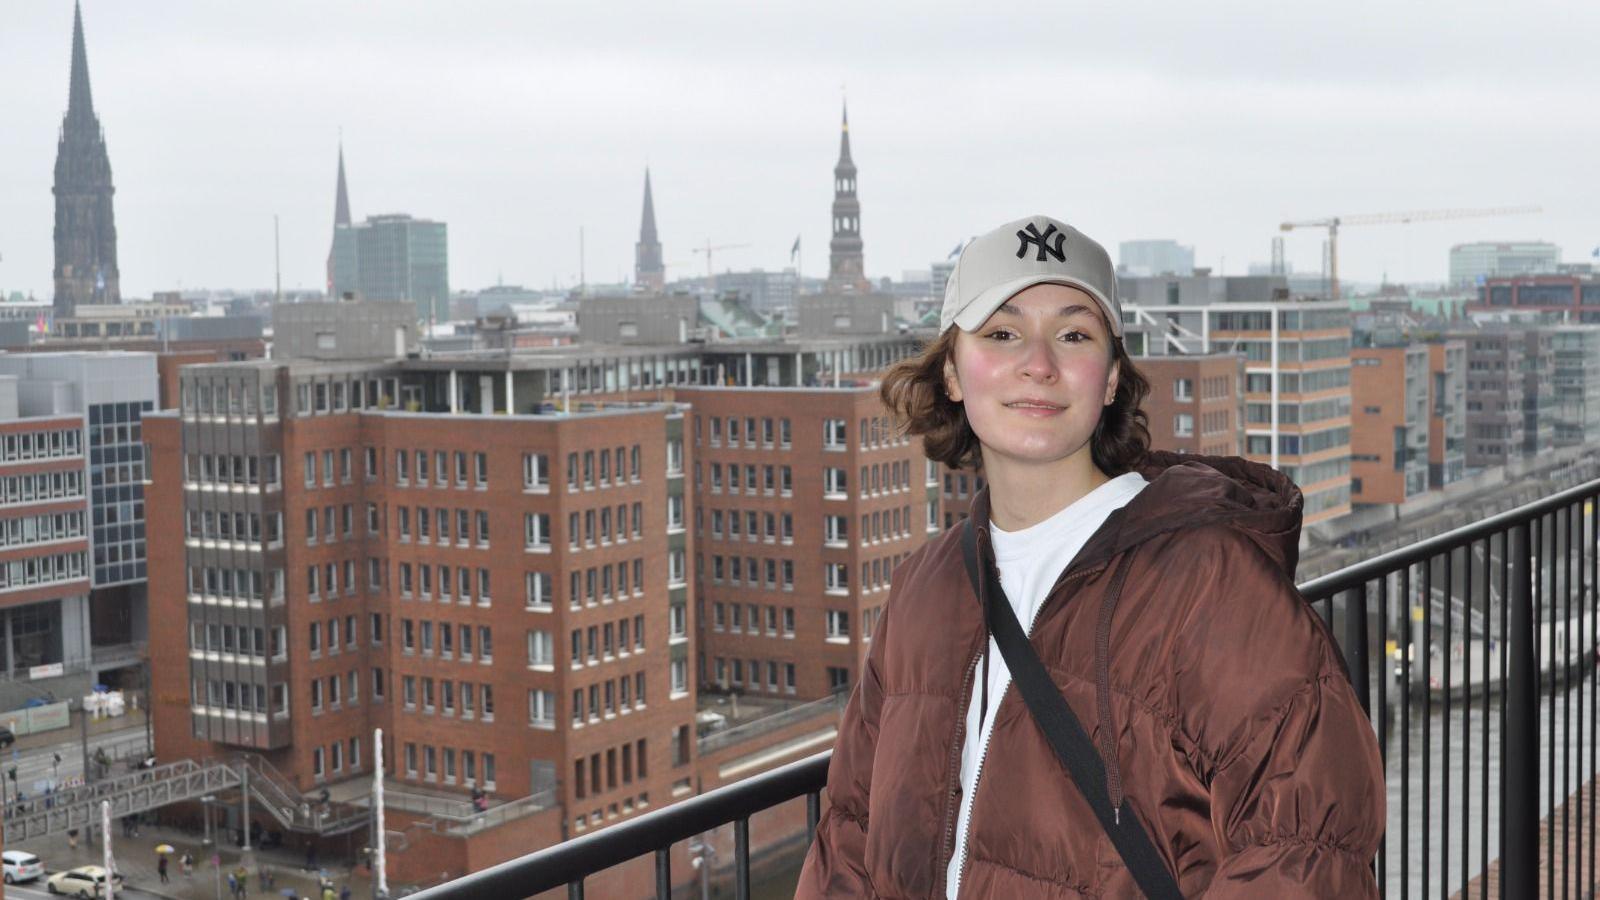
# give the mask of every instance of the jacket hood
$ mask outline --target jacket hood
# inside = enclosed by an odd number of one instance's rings
[[[1068,569],[1097,562],[1163,534],[1207,524],[1223,523],[1242,532],[1265,552],[1292,580],[1298,561],[1298,545],[1303,513],[1303,493],[1290,479],[1269,466],[1239,457],[1208,456],[1151,450],[1134,468],[1149,484],[1125,506],[1114,512],[1081,550]],[[974,499],[971,512],[978,522],[988,522],[989,492],[987,486]]]

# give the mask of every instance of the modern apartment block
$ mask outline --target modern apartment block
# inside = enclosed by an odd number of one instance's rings
[[[1556,447],[1585,446],[1600,446],[1600,327],[1589,325],[1557,326],[1550,330],[1553,359],[1552,383],[1555,404],[1554,443]]]
[[[919,445],[897,433],[871,386],[846,388],[686,388],[675,395],[693,408],[695,524],[701,631],[701,680],[708,688],[784,698],[817,699],[852,687],[886,600],[892,569],[939,528],[939,501]]]
[[[133,688],[141,686],[148,625],[146,591],[145,452],[141,419],[157,405],[159,390],[155,354],[119,351],[0,354],[0,375],[16,379],[16,410],[21,417],[74,417],[81,428],[75,465],[86,505],[85,532],[88,537],[88,637],[92,652],[83,666],[95,682]]]
[[[1520,333],[1502,329],[1464,332],[1449,335],[1464,342],[1466,349],[1466,408],[1467,414],[1466,465],[1469,470],[1501,465],[1523,455],[1524,441],[1524,370],[1526,366],[1526,344]]]
[[[1150,384],[1152,389],[1143,407],[1147,415],[1152,447],[1156,449],[1215,456],[1242,455],[1244,451],[1244,362],[1239,356],[1230,354],[1212,354],[1201,356],[1146,356],[1135,359],[1134,363]]]
[[[1352,382],[1351,493],[1354,504],[1401,504],[1429,489],[1429,442],[1432,420],[1430,413],[1430,352],[1426,345],[1402,341],[1390,345],[1362,346],[1352,350]]]
[[[1468,314],[1483,315],[1537,314],[1546,319],[1569,324],[1600,324],[1600,276],[1580,274],[1555,274],[1553,266],[1546,270],[1549,274],[1527,274],[1508,277],[1490,277],[1478,290],[1478,301],[1465,306]]]
[[[1555,363],[1553,334],[1549,329],[1529,328],[1521,331],[1519,336],[1524,345],[1522,376],[1524,429],[1522,451],[1524,456],[1533,457],[1550,451],[1555,447],[1556,395],[1554,381]]]
[[[1122,278],[1124,321],[1130,353],[1142,357],[1223,353],[1243,356],[1245,368],[1245,456],[1279,469],[1301,487],[1305,497],[1305,522],[1309,525],[1342,516],[1351,510],[1350,455],[1351,322],[1348,306],[1337,301],[1291,300],[1283,276],[1195,277]]]
[[[1428,342],[1430,383],[1429,394],[1430,409],[1428,442],[1429,460],[1429,488],[1434,489],[1442,488],[1463,478],[1466,470],[1467,410],[1466,406],[1467,354],[1465,341],[1458,339],[1436,339]]]

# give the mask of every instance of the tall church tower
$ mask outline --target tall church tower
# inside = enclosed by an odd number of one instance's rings
[[[54,175],[55,217],[54,240],[54,314],[59,317],[71,316],[78,304],[120,304],[120,286],[113,207],[114,187],[102,129],[93,108],[80,6],[75,8],[68,109],[60,133]]]
[[[335,291],[337,264],[341,242],[339,235],[339,226],[351,226],[351,216],[342,146],[342,140],[339,147],[336,194],[336,202],[334,218],[334,236],[330,249],[326,269],[327,288],[329,299],[336,299]]]
[[[636,244],[635,284],[644,290],[658,293],[664,290],[665,271],[662,256],[662,248],[658,238],[653,203],[650,175],[647,167],[645,174],[643,208],[639,240]]]
[[[835,197],[832,208],[833,235],[830,244],[830,265],[826,291],[830,293],[868,293],[872,289],[864,274],[863,245],[860,233],[860,206],[856,191],[857,169],[851,158],[847,106],[843,112],[839,158],[834,170]]]

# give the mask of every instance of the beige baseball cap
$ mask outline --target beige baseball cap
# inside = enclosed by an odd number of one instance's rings
[[[962,250],[947,284],[941,315],[941,334],[953,324],[969,332],[977,330],[995,310],[1022,290],[1038,284],[1051,283],[1075,287],[1089,294],[1099,303],[1116,338],[1123,337],[1123,326],[1113,262],[1103,247],[1073,227],[1048,216],[1036,215],[1002,225],[970,241]]]

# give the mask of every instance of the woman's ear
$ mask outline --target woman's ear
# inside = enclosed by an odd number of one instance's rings
[[[1107,386],[1103,406],[1111,406],[1115,401],[1119,383],[1120,369],[1120,360],[1114,359],[1113,364],[1109,372],[1107,382]]]
[[[953,358],[953,352],[947,356],[943,366],[943,372],[944,390],[951,402],[958,403],[962,402],[962,394]]]

